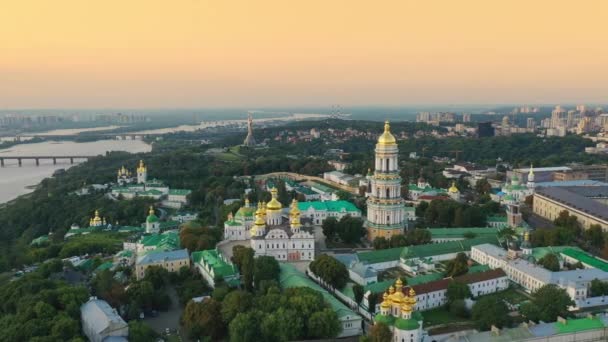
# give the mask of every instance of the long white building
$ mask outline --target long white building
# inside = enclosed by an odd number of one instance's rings
[[[532,292],[548,284],[554,284],[565,290],[575,303],[574,309],[582,308],[600,305],[606,305],[608,298],[606,298],[606,303],[604,303],[604,297],[592,297],[589,290],[591,281],[595,279],[602,281],[608,281],[608,273],[596,268],[590,268],[565,271],[552,272],[539,265],[520,257],[516,257],[503,249],[494,245],[488,244],[473,246],[471,250],[471,259],[481,264],[487,265],[493,268],[500,268],[504,270],[510,280],[520,285],[528,292]]]

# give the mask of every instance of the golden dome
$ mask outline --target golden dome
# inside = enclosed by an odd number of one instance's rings
[[[276,188],[273,188],[271,191],[272,198],[271,201],[266,204],[266,209],[272,211],[277,211],[282,209],[282,205],[277,199],[278,192]]]
[[[261,214],[256,214],[256,218],[255,223],[254,221],[255,226],[264,226],[265,224],[265,222]]]
[[[396,141],[395,137],[391,134],[390,130],[390,126],[388,121],[385,121],[384,130],[383,134],[379,137],[378,141],[378,145],[396,145]]]
[[[389,288],[389,294],[391,294],[395,293],[395,289],[394,286],[391,285]]]
[[[137,172],[146,172],[146,167],[143,161],[144,160],[140,160],[139,165],[137,169]]]
[[[398,278],[395,283],[395,286],[397,290],[400,290],[402,288],[403,284],[400,278]]]
[[[296,226],[300,226],[301,224],[299,215],[294,215],[291,220],[291,225]]]
[[[95,213],[95,215],[93,219],[92,220],[93,224],[101,224],[102,220],[100,216],[99,215],[99,210],[96,210]]]
[[[451,193],[458,193],[459,191],[455,184],[455,180],[453,183],[452,181],[452,186],[450,187],[448,191]]]
[[[411,313],[412,311],[412,307],[411,305],[406,303],[401,306],[401,310],[402,312]]]
[[[298,215],[299,216],[301,212],[300,211],[298,205],[298,201],[294,198],[292,202],[290,213],[291,217],[292,216]]]

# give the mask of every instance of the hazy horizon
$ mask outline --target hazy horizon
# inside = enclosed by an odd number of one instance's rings
[[[8,110],[49,108],[53,109],[252,108],[343,106],[437,106],[551,104],[606,103],[608,91],[608,39],[605,16],[608,11],[608,2],[599,0],[579,2],[539,0],[533,1],[516,0],[502,3],[482,0],[466,0],[454,2],[390,1],[375,3],[340,0],[295,2],[271,0],[229,2],[188,0],[153,2],[143,0],[90,2],[75,0],[42,1],[24,0],[6,3],[0,13],[0,39],[3,49],[0,59],[0,108]]]

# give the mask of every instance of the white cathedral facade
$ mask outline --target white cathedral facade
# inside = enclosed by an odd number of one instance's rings
[[[288,211],[284,209],[282,204],[277,199],[277,188],[271,189],[272,199],[267,203],[258,203],[257,209],[246,200],[245,206],[239,209],[234,217],[231,213],[225,223],[224,240],[249,240],[256,256],[264,255],[271,256],[280,261],[314,260],[315,254],[315,247],[314,236],[310,227],[303,227],[298,202],[294,199]]]

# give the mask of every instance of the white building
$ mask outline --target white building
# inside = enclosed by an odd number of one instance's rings
[[[361,217],[361,211],[353,203],[343,200],[339,200],[335,201],[320,201],[298,202],[298,208],[301,213],[301,218],[310,219],[314,225],[321,225],[326,218],[330,217],[334,217],[339,220],[346,215],[353,217]]]
[[[473,246],[471,252],[471,259],[481,264],[487,265],[493,268],[502,268],[505,272],[510,280],[520,285],[528,292],[532,292],[548,284],[554,284],[565,290],[575,303],[574,309],[599,305],[597,300],[590,296],[589,290],[590,284],[593,279],[597,279],[601,281],[608,281],[608,273],[598,269],[592,268],[553,272],[548,270],[541,266],[522,258],[515,258],[502,248],[489,244],[482,244],[484,245]]]
[[[228,219],[224,225],[224,240],[242,241],[249,240],[252,247],[257,255],[269,255],[281,261],[314,260],[314,236],[311,231],[311,227],[302,227],[301,214],[297,200],[293,201],[287,213],[277,198],[278,193],[276,188],[271,188],[272,200],[267,203],[258,203],[257,210],[246,200],[245,205],[237,211],[236,215],[229,214]]]
[[[80,307],[83,332],[91,342],[101,342],[106,341],[127,342],[129,331],[127,323],[122,319],[115,309],[112,308],[106,301],[97,299],[96,297],[92,297]]]

